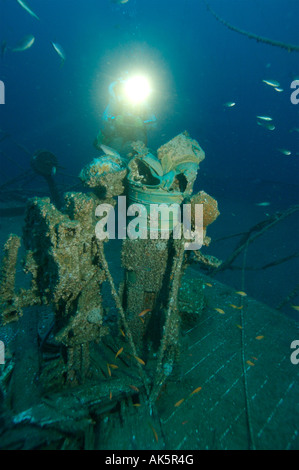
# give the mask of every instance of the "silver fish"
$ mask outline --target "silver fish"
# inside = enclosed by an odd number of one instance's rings
[[[258,119],[266,121],[272,121],[273,119],[269,116],[256,116]]]
[[[237,104],[234,102],[226,102],[228,103],[224,103],[225,108],[226,107],[230,107],[229,108],[234,106]]]
[[[26,35],[15,48],[12,49],[13,52],[17,52],[24,51],[30,48],[33,44],[35,40],[35,37],[32,35]]]
[[[278,81],[274,80],[262,80],[264,83],[270,86],[275,87],[280,87],[280,83]]]
[[[17,1],[22,8],[26,11],[32,16],[38,20],[40,20],[40,19],[32,10],[24,0],[17,0]]]
[[[63,65],[66,59],[65,53],[61,45],[57,43],[51,42],[52,45],[55,50],[62,60],[61,65]]]
[[[260,122],[261,121],[257,121],[257,124],[260,126],[272,131],[275,130],[275,126],[272,124],[262,121]]]
[[[277,149],[277,150],[284,155],[288,156],[291,155],[291,151],[286,149],[280,148]]]
[[[106,155],[114,156],[116,157],[120,157],[119,153],[115,150],[114,149],[103,144],[102,143],[101,148]]]
[[[270,202],[259,202],[261,203],[256,203],[256,205],[261,207],[265,207],[270,205]]]

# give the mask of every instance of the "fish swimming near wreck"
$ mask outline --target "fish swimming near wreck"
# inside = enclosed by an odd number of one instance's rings
[[[61,59],[61,65],[62,67],[66,59],[66,56],[64,51],[61,45],[55,42],[51,42],[52,45],[54,49],[57,53]]]
[[[17,1],[22,8],[30,14],[30,15],[38,20],[40,20],[40,19],[33,11],[29,6],[24,0],[17,0]]]
[[[12,48],[12,51],[15,52],[19,52],[24,51],[30,48],[31,48],[35,41],[35,37],[32,35],[26,35],[18,44],[15,48]]]

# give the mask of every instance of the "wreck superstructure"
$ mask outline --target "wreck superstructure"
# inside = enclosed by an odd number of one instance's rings
[[[116,358],[126,351],[125,364],[133,363],[145,392],[146,400],[150,407],[154,404],[165,381],[179,364],[181,325],[197,321],[204,305],[203,284],[182,277],[191,257],[201,263],[215,266],[219,260],[186,249],[186,239],[173,237],[173,221],[160,219],[155,238],[127,238],[122,241],[121,262],[125,277],[117,288],[105,256],[105,246],[111,248],[113,241],[96,237],[97,206],[116,207],[116,196],[127,196],[127,205],[144,206],[149,221],[151,204],[181,207],[183,203],[203,205],[203,244],[207,246],[211,242],[206,233],[207,228],[219,215],[217,202],[203,191],[193,195],[193,187],[199,166],[205,155],[198,143],[185,132],[179,135],[158,149],[157,156],[150,152],[142,142],[132,144],[134,152],[124,157],[110,149],[83,168],[79,177],[89,192],[66,193],[59,209],[47,198],[33,198],[28,202],[23,231],[23,269],[30,279],[30,287],[19,289],[14,286],[18,252],[22,240],[12,234],[5,247],[1,275],[1,312],[3,325],[18,320],[25,309],[40,306],[50,308],[54,319],[40,344],[39,375],[41,397],[48,390],[74,390],[78,386],[95,383],[112,398],[112,389],[122,389],[126,381],[125,375],[113,387],[111,375],[117,374]],[[109,319],[109,309],[102,298],[105,281],[110,287],[110,307],[112,299],[118,314]],[[44,352],[47,347],[56,351],[54,360],[44,362]],[[108,362],[105,356],[107,347],[114,351],[115,358]],[[190,305],[189,292],[196,293],[196,302]],[[164,234],[164,221],[169,224],[169,237]],[[196,222],[193,215],[190,225],[194,232]],[[147,225],[143,230],[150,231]],[[180,221],[181,234],[183,226]]]

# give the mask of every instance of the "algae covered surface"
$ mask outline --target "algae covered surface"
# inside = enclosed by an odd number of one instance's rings
[[[296,0],[252,1],[191,0],[187,1],[89,0],[72,2],[0,1],[0,449],[133,451],[150,450],[172,451],[223,450],[298,449],[299,295],[298,272],[299,249],[298,158],[298,33]]]

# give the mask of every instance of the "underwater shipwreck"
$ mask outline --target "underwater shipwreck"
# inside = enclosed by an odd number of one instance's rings
[[[296,414],[291,411],[295,402],[296,377],[286,347],[282,353],[281,345],[294,331],[294,323],[276,311],[214,280],[209,274],[225,265],[210,253],[205,255],[201,250],[185,250],[185,238],[163,237],[161,225],[157,228],[157,239],[148,238],[99,239],[95,234],[99,219],[98,206],[114,209],[120,196],[126,196],[127,204],[143,204],[148,219],[150,204],[200,204],[203,208],[203,247],[212,252],[207,228],[219,217],[218,202],[203,190],[194,194],[193,185],[205,153],[198,143],[184,131],[152,153],[142,142],[134,142],[127,158],[108,148],[81,170],[80,179],[85,187],[85,192],[67,192],[55,200],[55,188],[52,183],[52,197],[35,197],[28,200],[22,237],[11,234],[6,242],[1,267],[0,306],[4,345],[6,328],[16,332],[14,339],[5,351],[5,364],[0,365],[0,448],[7,449],[227,449],[295,448],[298,444]],[[275,339],[271,356],[267,355],[269,343],[263,341],[265,328]],[[280,416],[290,416],[283,430]],[[49,181],[51,171],[38,168]],[[192,269],[199,264],[207,273]],[[219,298],[227,308],[226,313],[219,305]],[[230,264],[240,251],[225,261]],[[195,228],[195,219],[191,217],[191,230]],[[142,229],[146,234],[149,229],[146,224]],[[258,320],[263,312],[263,323]],[[264,358],[263,367],[257,368]]]

